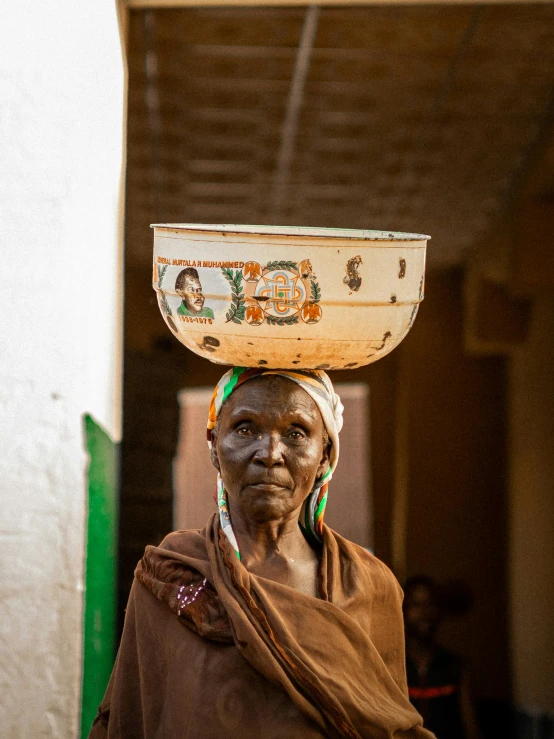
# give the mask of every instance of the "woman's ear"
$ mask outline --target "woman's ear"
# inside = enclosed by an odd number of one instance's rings
[[[320,462],[317,473],[317,479],[323,476],[327,471],[329,467],[330,461],[330,448],[331,444],[329,441],[324,447],[322,452],[322,456]]]
[[[212,436],[212,440],[210,453],[213,466],[220,472],[220,465],[217,453],[217,435],[213,434]]]

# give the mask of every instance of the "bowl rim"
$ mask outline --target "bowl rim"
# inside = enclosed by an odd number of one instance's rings
[[[197,232],[212,232],[236,234],[324,238],[331,238],[374,241],[426,241],[431,239],[430,235],[421,234],[373,230],[295,226],[246,225],[242,224],[214,224],[192,223],[157,223],[149,224],[151,228]]]

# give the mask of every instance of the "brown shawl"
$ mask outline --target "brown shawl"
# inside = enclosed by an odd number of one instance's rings
[[[215,515],[202,530],[171,533],[159,547],[148,547],[137,569],[128,605],[123,636],[109,685],[89,739],[177,739],[205,737],[239,737],[243,739],[269,739],[331,737],[390,739],[430,739],[433,735],[421,728],[421,719],[407,698],[400,588],[390,571],[371,554],[325,527],[319,578],[319,599],[250,573],[238,560]]]

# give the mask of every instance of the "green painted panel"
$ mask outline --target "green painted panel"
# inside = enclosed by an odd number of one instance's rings
[[[90,458],[88,473],[88,509],[85,588],[84,631],[84,657],[82,698],[81,737],[87,737],[110,676],[115,654],[117,551],[118,499],[118,447],[102,427],[89,414],[83,418],[86,449]]]

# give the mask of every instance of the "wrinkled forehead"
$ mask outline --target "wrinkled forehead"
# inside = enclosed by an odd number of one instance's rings
[[[261,375],[252,378],[238,387],[229,397],[223,406],[220,415],[233,415],[247,410],[253,412],[262,412],[277,419],[283,416],[299,415],[317,422],[320,418],[323,425],[323,420],[319,409],[313,398],[297,383],[286,377],[278,375]]]

